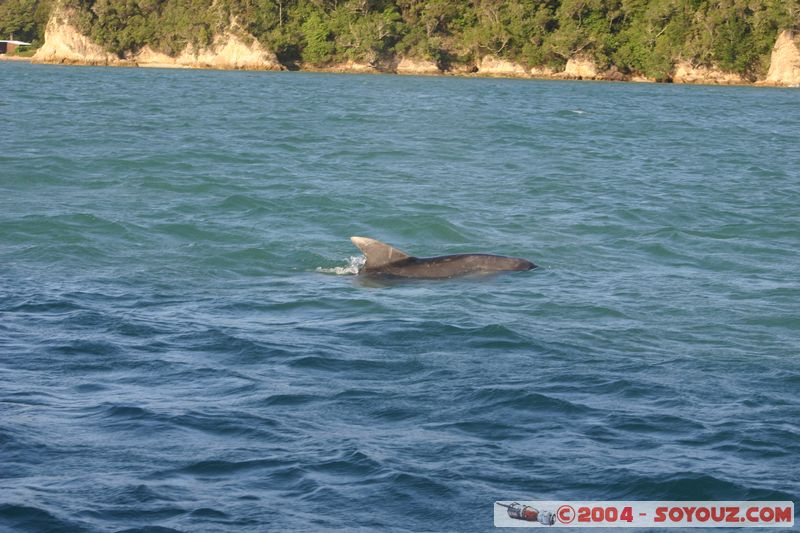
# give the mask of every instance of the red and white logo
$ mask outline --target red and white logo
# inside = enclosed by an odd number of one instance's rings
[[[557,509],[556,514],[557,519],[559,523],[565,524],[569,524],[573,522],[575,518],[576,514],[574,508],[570,505],[562,505]]]

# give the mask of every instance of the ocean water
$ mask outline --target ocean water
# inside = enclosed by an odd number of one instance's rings
[[[0,531],[491,531],[494,500],[795,500],[800,496],[800,92],[778,89],[419,77],[82,68],[0,63],[0,439]],[[378,238],[416,255],[481,252],[527,257],[540,268],[479,279],[378,283],[355,276],[361,253],[348,241],[351,234]]]

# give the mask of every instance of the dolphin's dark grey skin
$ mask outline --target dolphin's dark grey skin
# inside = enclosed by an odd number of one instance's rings
[[[520,271],[531,270],[537,266],[525,259],[485,254],[461,254],[422,258],[413,257],[389,245],[370,238],[353,236],[350,240],[366,255],[366,262],[359,273],[406,278],[432,279],[449,278],[471,274],[489,273],[503,271]]]

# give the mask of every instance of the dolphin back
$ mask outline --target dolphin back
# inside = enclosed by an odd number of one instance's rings
[[[362,272],[369,274],[394,277],[419,278],[435,279],[456,277],[474,273],[487,273],[505,271],[517,271],[534,269],[536,265],[526,259],[488,254],[460,254],[422,258],[412,256],[385,243],[370,238],[353,236],[351,240],[364,254],[366,259]]]

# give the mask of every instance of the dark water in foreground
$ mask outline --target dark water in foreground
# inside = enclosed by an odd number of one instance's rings
[[[65,68],[0,63],[0,112],[5,132],[0,149],[0,531],[115,531],[156,526],[181,531],[378,530],[491,530],[494,499],[797,500],[800,495],[800,141],[800,93],[791,90],[373,76]],[[348,236],[370,235],[419,255],[488,251],[530,258],[542,268],[490,278],[375,286],[352,275],[358,255]]]

